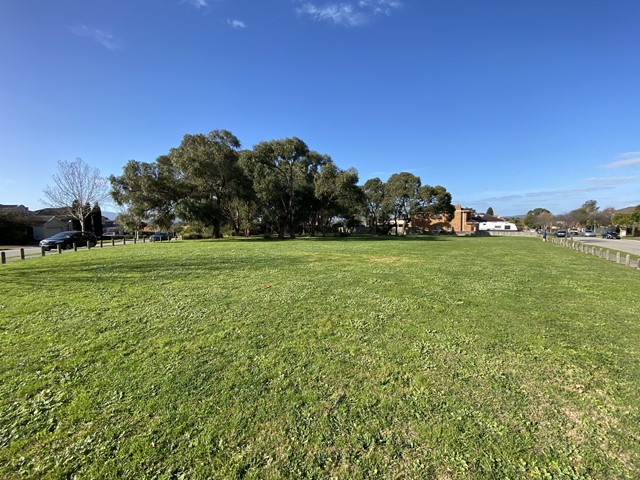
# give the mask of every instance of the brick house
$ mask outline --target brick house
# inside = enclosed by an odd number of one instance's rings
[[[453,218],[448,221],[442,216],[438,215],[434,217],[413,218],[411,222],[411,227],[415,228],[424,232],[439,233],[439,232],[456,233],[471,233],[477,230],[478,223],[471,218],[475,215],[474,209],[464,208],[460,204],[456,204]]]

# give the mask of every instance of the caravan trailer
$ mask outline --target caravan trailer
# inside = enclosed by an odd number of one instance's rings
[[[514,223],[504,221],[500,222],[480,222],[478,225],[478,230],[481,231],[514,231],[512,232],[519,231],[517,227]]]

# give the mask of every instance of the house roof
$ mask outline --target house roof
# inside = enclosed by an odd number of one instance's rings
[[[32,215],[29,219],[34,226],[47,224],[52,221],[58,222],[62,225],[65,225],[65,221],[55,216],[47,215]]]
[[[65,216],[68,215],[68,208],[63,207],[61,208],[48,208],[37,210],[34,213],[37,215],[61,216]]]
[[[8,205],[0,204],[0,210],[9,210],[7,211],[17,210],[23,212],[29,212],[28,208],[23,205]]]

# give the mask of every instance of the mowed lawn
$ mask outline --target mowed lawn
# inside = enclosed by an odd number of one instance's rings
[[[488,478],[640,478],[640,271],[530,238],[428,238],[297,239],[293,241],[235,240],[143,244],[58,254],[0,266],[0,478],[186,478],[424,478],[447,479]]]

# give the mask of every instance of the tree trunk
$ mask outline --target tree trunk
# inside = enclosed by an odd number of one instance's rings
[[[222,237],[220,229],[220,222],[216,220],[216,221],[213,222],[213,237],[217,239]]]
[[[291,239],[295,239],[296,235],[295,230],[295,226],[293,221],[291,220],[289,223],[289,235]]]
[[[311,216],[310,233],[311,238],[316,236],[316,225],[318,220],[318,215],[314,214]]]

